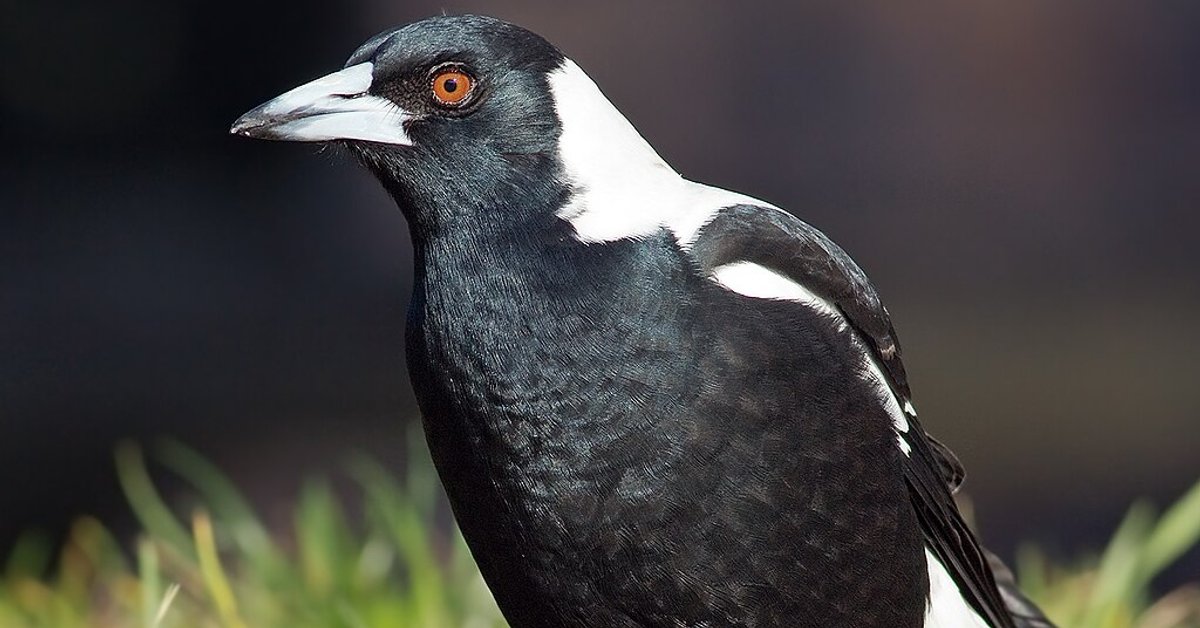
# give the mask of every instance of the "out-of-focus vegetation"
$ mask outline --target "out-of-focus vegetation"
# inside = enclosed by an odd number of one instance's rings
[[[1027,545],[1017,553],[1018,580],[1029,595],[1041,604],[1047,615],[1065,627],[1094,628],[1200,628],[1200,581],[1190,583],[1157,598],[1152,595],[1151,584],[1154,577],[1200,543],[1200,486],[1199,482],[1160,516],[1152,505],[1144,501],[1133,504],[1102,554],[1087,557],[1073,564],[1055,564],[1036,548]]]
[[[119,447],[116,456],[118,478],[143,531],[132,560],[100,522],[90,517],[77,520],[61,550],[45,537],[32,533],[19,540],[3,568],[0,584],[0,628],[93,628],[244,628],[497,627],[505,624],[459,533],[436,523],[439,486],[421,438],[415,438],[403,483],[378,463],[361,457],[350,462],[347,471],[362,499],[341,499],[326,479],[305,483],[293,510],[293,523],[286,542],[273,536],[232,482],[202,456],[178,443],[168,441],[155,448],[153,458],[194,488],[196,508],[183,520],[159,495],[140,447],[128,443]],[[362,504],[353,512],[346,507],[349,501]]]
[[[306,483],[294,508],[294,523],[286,543],[272,536],[235,486],[202,456],[175,442],[165,442],[155,449],[154,458],[193,488],[198,505],[184,521],[158,492],[140,448],[128,443],[117,449],[117,474],[144,532],[131,558],[102,524],[91,517],[78,520],[60,549],[47,537],[32,532],[19,540],[4,564],[0,584],[0,626],[7,628],[143,627],[240,628],[499,627],[505,625],[458,532],[437,524],[438,484],[420,443],[411,448],[406,478],[400,483],[378,463],[359,458],[347,470],[361,494],[361,511],[350,511],[325,479]],[[1065,627],[1127,628],[1200,627],[1200,583],[1186,586],[1154,600],[1149,590],[1153,577],[1200,541],[1200,483],[1160,516],[1144,502],[1134,505],[1102,554],[1069,565],[1055,564],[1035,548],[1021,550],[1017,566],[1024,589]]]

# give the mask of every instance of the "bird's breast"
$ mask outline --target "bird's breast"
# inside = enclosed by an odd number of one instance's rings
[[[695,625],[699,624],[784,625],[798,613],[829,612],[828,602],[852,586],[857,601],[890,614],[888,593],[920,563],[920,545],[901,481],[887,461],[897,455],[887,414],[851,370],[857,359],[836,328],[793,304],[746,298],[721,290],[696,273],[666,235],[661,242],[627,242],[544,250],[528,258],[512,248],[455,262],[454,249],[422,261],[410,315],[407,354],[430,445],[463,532],[502,605],[533,617],[556,617],[561,625]],[[862,563],[889,568],[879,576],[844,569]],[[671,617],[655,615],[655,608],[672,608]],[[824,616],[833,626],[846,617]]]

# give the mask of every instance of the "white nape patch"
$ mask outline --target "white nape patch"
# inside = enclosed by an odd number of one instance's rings
[[[576,64],[568,59],[548,77],[556,111],[562,126],[559,148],[566,175],[575,193],[558,215],[572,224],[580,241],[602,242],[649,236],[667,227],[684,248],[690,246],[703,226],[713,219],[721,208],[741,204],[773,207],[763,201],[725,190],[688,181],[671,168],[604,95],[592,79]]]
[[[849,329],[848,322],[840,310],[799,283],[767,267],[749,261],[738,261],[715,268],[712,272],[712,279],[729,290],[749,297],[792,301],[800,303],[836,320],[841,331]],[[909,423],[882,371],[858,334],[853,332],[853,339],[863,354],[862,376],[874,386],[884,403],[893,423],[899,448],[906,456],[911,454],[911,446],[902,435],[909,431]],[[911,408],[911,404],[906,402],[906,407]]]
[[[413,144],[403,128],[403,122],[413,116],[388,99],[368,94],[372,81],[373,63],[364,62],[330,74],[295,88],[266,103],[242,118],[263,122],[273,138],[298,141],[359,140],[401,145]]]
[[[929,599],[924,624],[924,628],[989,628],[989,624],[979,616],[962,595],[958,587],[946,569],[931,551],[925,548],[929,582]]]

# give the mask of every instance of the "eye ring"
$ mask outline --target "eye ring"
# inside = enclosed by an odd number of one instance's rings
[[[470,100],[476,90],[477,80],[461,66],[454,64],[448,64],[434,69],[431,73],[431,82],[430,91],[433,101],[439,106],[446,108],[459,108],[465,106]]]

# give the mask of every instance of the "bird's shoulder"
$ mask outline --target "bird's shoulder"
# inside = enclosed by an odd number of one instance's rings
[[[688,253],[702,272],[714,276],[731,271],[761,273],[762,269],[795,284],[811,295],[812,304],[833,308],[858,333],[887,377],[902,407],[911,400],[908,380],[901,357],[901,349],[888,311],[874,286],[863,271],[845,251],[816,228],[783,210],[768,204],[743,197],[735,204],[695,212],[705,218],[703,223],[686,243]],[[713,200],[728,200],[714,193]]]
[[[1012,620],[998,591],[994,575],[983,550],[961,516],[951,496],[964,479],[963,468],[951,451],[926,433],[917,420],[898,339],[890,315],[874,285],[850,256],[819,230],[783,210],[765,203],[744,202],[696,211],[704,217],[702,225],[680,240],[698,269],[719,283],[734,271],[747,280],[738,290],[750,296],[792,300],[809,307],[823,309],[853,329],[865,353],[864,364],[876,367],[885,385],[881,402],[892,406],[899,445],[904,452],[902,471],[927,544],[973,609],[995,626],[1010,626]],[[752,292],[756,290],[777,291],[775,295]]]

